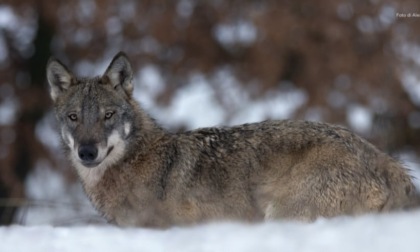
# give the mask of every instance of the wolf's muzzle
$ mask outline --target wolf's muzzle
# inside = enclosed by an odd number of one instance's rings
[[[86,166],[94,166],[97,164],[93,161],[95,161],[98,155],[98,150],[96,146],[92,144],[88,144],[86,145],[81,145],[78,149],[78,153],[79,157],[82,161],[82,163]]]

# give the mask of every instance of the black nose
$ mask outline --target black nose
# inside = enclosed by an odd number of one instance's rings
[[[89,162],[89,161],[93,161],[97,158],[98,150],[94,145],[90,144],[88,145],[81,145],[78,150],[78,153],[79,157],[81,160]]]

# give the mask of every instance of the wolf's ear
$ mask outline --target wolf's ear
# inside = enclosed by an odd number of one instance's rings
[[[50,86],[50,95],[53,101],[55,102],[58,96],[67,90],[70,86],[73,80],[73,76],[67,68],[59,61],[53,58],[50,58],[47,64],[47,69],[46,73],[48,82]]]
[[[133,74],[131,66],[127,57],[124,52],[119,52],[113,59],[105,72],[104,76],[108,77],[111,84],[116,90],[122,88],[129,97],[131,97],[133,90]]]

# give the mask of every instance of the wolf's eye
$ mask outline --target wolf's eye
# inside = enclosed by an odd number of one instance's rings
[[[77,121],[77,115],[74,113],[72,113],[68,115],[68,118],[72,121]]]
[[[110,111],[109,111],[105,113],[105,119],[109,119],[113,116],[114,112]]]

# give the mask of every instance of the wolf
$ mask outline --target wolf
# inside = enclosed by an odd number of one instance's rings
[[[346,128],[319,122],[284,120],[253,123],[230,127],[211,127],[182,132],[171,132],[158,125],[154,119],[145,112],[133,97],[133,71],[127,56],[121,51],[115,56],[102,76],[87,78],[77,77],[59,60],[51,58],[46,67],[46,74],[65,154],[77,172],[87,195],[95,207],[109,222],[122,226],[134,226],[164,228],[176,225],[190,225],[203,222],[227,220],[251,222],[281,219],[285,220],[312,221],[319,217],[329,218],[341,215],[354,216],[369,213],[378,213],[409,208],[418,204],[419,198],[410,176],[401,164]]]

